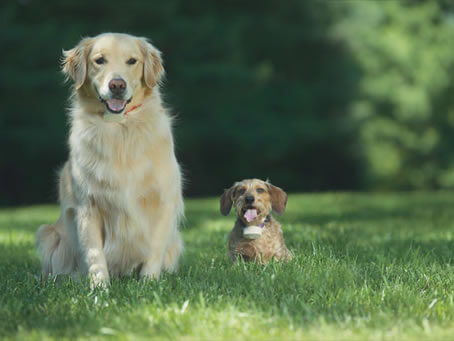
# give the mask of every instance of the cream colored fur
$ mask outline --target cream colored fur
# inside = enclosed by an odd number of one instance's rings
[[[61,216],[54,225],[41,225],[37,233],[37,243],[40,251],[43,276],[67,274],[75,278],[88,275],[93,286],[107,283],[111,278],[140,269],[140,276],[158,279],[162,269],[174,271],[184,246],[177,227],[183,214],[182,180],[179,166],[175,157],[171,126],[171,119],[161,100],[159,82],[163,74],[160,52],[144,39],[122,34],[104,34],[96,37],[83,39],[74,49],[64,52],[63,71],[75,83],[70,113],[69,157],[60,174],[59,189]],[[107,122],[102,118],[107,107],[99,100],[109,98],[108,82],[114,78],[123,78],[127,85],[126,96],[131,96],[132,100],[124,110],[141,105],[127,114],[121,123]],[[126,63],[131,57],[137,60],[133,65]],[[101,55],[105,61],[101,66],[97,62]]]

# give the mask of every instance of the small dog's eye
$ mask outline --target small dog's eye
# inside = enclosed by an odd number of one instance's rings
[[[138,61],[134,58],[130,58],[127,62],[128,65],[133,65]]]
[[[257,193],[263,193],[265,190],[262,188],[258,188],[256,189]]]
[[[246,189],[244,188],[240,188],[238,191],[239,194],[241,195],[245,193],[246,191]]]
[[[96,59],[95,62],[99,65],[103,64],[105,63],[105,59],[102,57],[100,57]]]

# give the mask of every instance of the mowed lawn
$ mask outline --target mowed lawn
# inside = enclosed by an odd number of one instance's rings
[[[345,340],[360,339],[429,340],[454,338],[454,192],[420,192],[385,194],[354,194],[346,193],[290,195],[286,213],[281,218],[287,244],[294,253],[294,260],[289,264],[271,263],[265,267],[252,264],[231,265],[227,256],[227,239],[235,216],[223,217],[219,215],[218,198],[186,201],[186,221],[183,230],[186,248],[178,273],[164,275],[159,282],[142,281],[129,277],[114,281],[108,290],[90,291],[88,284],[68,281],[42,283],[39,279],[39,262],[34,247],[34,234],[39,224],[56,221],[58,214],[57,206],[40,206],[0,210],[0,338],[38,339],[47,338],[106,338],[129,339],[144,338],[198,340],[237,340],[246,339],[281,340],[286,339]]]

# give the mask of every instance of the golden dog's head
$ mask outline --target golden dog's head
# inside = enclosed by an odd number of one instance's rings
[[[249,179],[237,182],[230,188],[225,190],[220,199],[220,210],[223,215],[228,215],[233,204],[235,208],[238,218],[248,225],[254,224],[257,225],[261,224],[271,212],[272,210],[280,216],[285,210],[287,199],[287,195],[282,189],[262,180],[254,179]]]
[[[63,71],[70,79],[74,80],[75,88],[86,96],[97,98],[106,108],[110,112],[116,114],[124,112],[127,104],[134,100],[141,99],[152,91],[149,91],[158,84],[164,73],[160,52],[144,38],[134,37],[126,34],[106,33],[95,37],[83,39],[77,46],[70,50],[64,51],[63,66]]]

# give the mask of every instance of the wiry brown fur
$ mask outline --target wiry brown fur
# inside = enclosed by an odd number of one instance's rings
[[[289,261],[292,257],[284,242],[283,234],[280,223],[270,214],[273,211],[280,215],[284,212],[287,200],[287,195],[282,189],[262,180],[254,179],[248,179],[240,182],[236,182],[233,186],[225,191],[220,200],[220,207],[222,215],[228,215],[233,204],[236,210],[237,218],[234,227],[229,236],[229,253],[233,262],[240,257],[246,260],[267,264],[271,259]],[[245,199],[247,195],[253,195],[255,199],[253,205],[256,210],[257,208],[258,215],[256,219],[248,223],[243,217],[246,206]],[[264,220],[264,225],[262,234],[258,239],[252,240],[243,237],[243,230],[245,226],[256,225],[260,225]]]
[[[182,182],[180,169],[175,157],[170,117],[161,100],[159,83],[164,71],[160,52],[145,39],[122,34],[109,34],[83,39],[74,49],[64,52],[63,71],[74,83],[70,116],[71,130],[69,139],[70,155],[61,172],[59,186],[61,216],[55,224],[41,226],[37,233],[37,243],[40,251],[43,276],[66,274],[75,278],[87,274],[93,286],[107,283],[111,278],[140,269],[140,275],[158,279],[162,269],[174,271],[183,247],[178,227],[183,211]],[[102,118],[106,108],[99,98],[109,98],[109,80],[120,78],[126,82],[126,94],[131,100],[124,110],[139,105],[120,122],[107,122]],[[101,65],[95,61],[102,56],[106,61]],[[133,64],[126,63],[132,57],[138,61]]]

